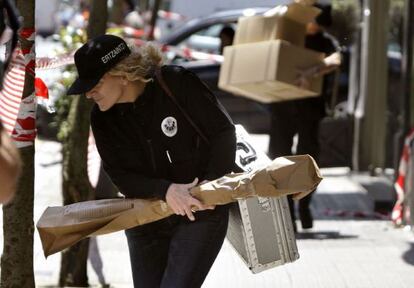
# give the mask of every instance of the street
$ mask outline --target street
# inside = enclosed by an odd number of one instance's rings
[[[302,233],[298,222],[299,232],[297,241],[300,257],[296,262],[271,269],[258,274],[252,274],[247,268],[230,244],[226,241],[203,286],[204,288],[223,287],[282,287],[286,288],[323,287],[377,288],[384,287],[414,287],[414,236],[411,230],[395,229],[390,221],[384,220],[372,212],[373,204],[371,198],[362,187],[341,171],[333,173],[328,169],[321,169],[325,177],[313,198],[312,208],[316,221],[313,229]],[[133,287],[125,235],[120,232],[99,237],[91,241],[90,258],[88,266],[89,281],[92,287],[100,287],[99,283],[108,283],[112,287]],[[36,147],[35,223],[47,206],[59,206],[62,202],[60,183],[61,176],[60,155],[60,144],[53,142],[37,140]],[[34,267],[36,279],[36,287],[54,287],[58,281],[60,262],[60,254],[56,254],[44,259],[39,237],[35,232]],[[265,150],[268,140],[267,135],[255,135],[254,140]],[[1,236],[0,243],[1,247],[3,240]]]

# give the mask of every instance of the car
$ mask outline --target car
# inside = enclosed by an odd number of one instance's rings
[[[250,133],[268,133],[270,126],[270,114],[266,105],[226,92],[218,88],[218,79],[220,68],[220,62],[212,60],[198,60],[190,61],[183,57],[172,51],[167,57],[171,63],[180,65],[194,72],[213,92],[229,113],[234,122],[238,124],[242,124]],[[219,54],[220,48],[220,41],[219,34],[222,28],[226,26],[230,26],[236,29],[238,18],[243,16],[262,15],[272,7],[255,7],[257,8],[242,9],[223,11],[201,18],[191,20],[177,29],[172,33],[158,40],[163,45],[176,47],[178,49],[190,49],[212,54]]]

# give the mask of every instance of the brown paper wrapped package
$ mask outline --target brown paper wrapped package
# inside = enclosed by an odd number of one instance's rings
[[[172,211],[164,201],[158,200],[126,199],[109,199],[81,202],[61,207],[47,207],[37,224],[44,251],[46,257],[62,250],[89,236],[106,234],[153,222],[172,215]],[[249,197],[277,197],[294,194],[296,199],[300,199],[315,190],[322,179],[318,168],[313,158],[308,155],[278,157],[267,166],[248,173],[230,174],[192,189],[190,193],[207,205],[222,205],[241,199]]]

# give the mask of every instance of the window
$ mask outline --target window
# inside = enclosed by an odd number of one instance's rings
[[[223,27],[229,25],[235,29],[237,25],[233,23],[229,24],[225,24],[221,23],[219,24],[215,24],[204,29],[198,31],[182,41],[177,46],[181,48],[187,48],[208,53],[215,54],[219,54],[220,48],[220,41],[219,34]]]

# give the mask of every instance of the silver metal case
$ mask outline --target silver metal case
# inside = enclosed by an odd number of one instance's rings
[[[229,226],[226,237],[253,273],[257,273],[279,265],[295,261],[299,256],[294,232],[288,205],[287,198],[283,197],[274,198],[270,197],[260,197],[241,200],[231,206],[230,211]],[[265,165],[269,164],[271,160],[262,152],[257,149],[253,146],[248,134],[241,125],[236,125],[237,142],[236,163],[242,169],[247,172]]]

